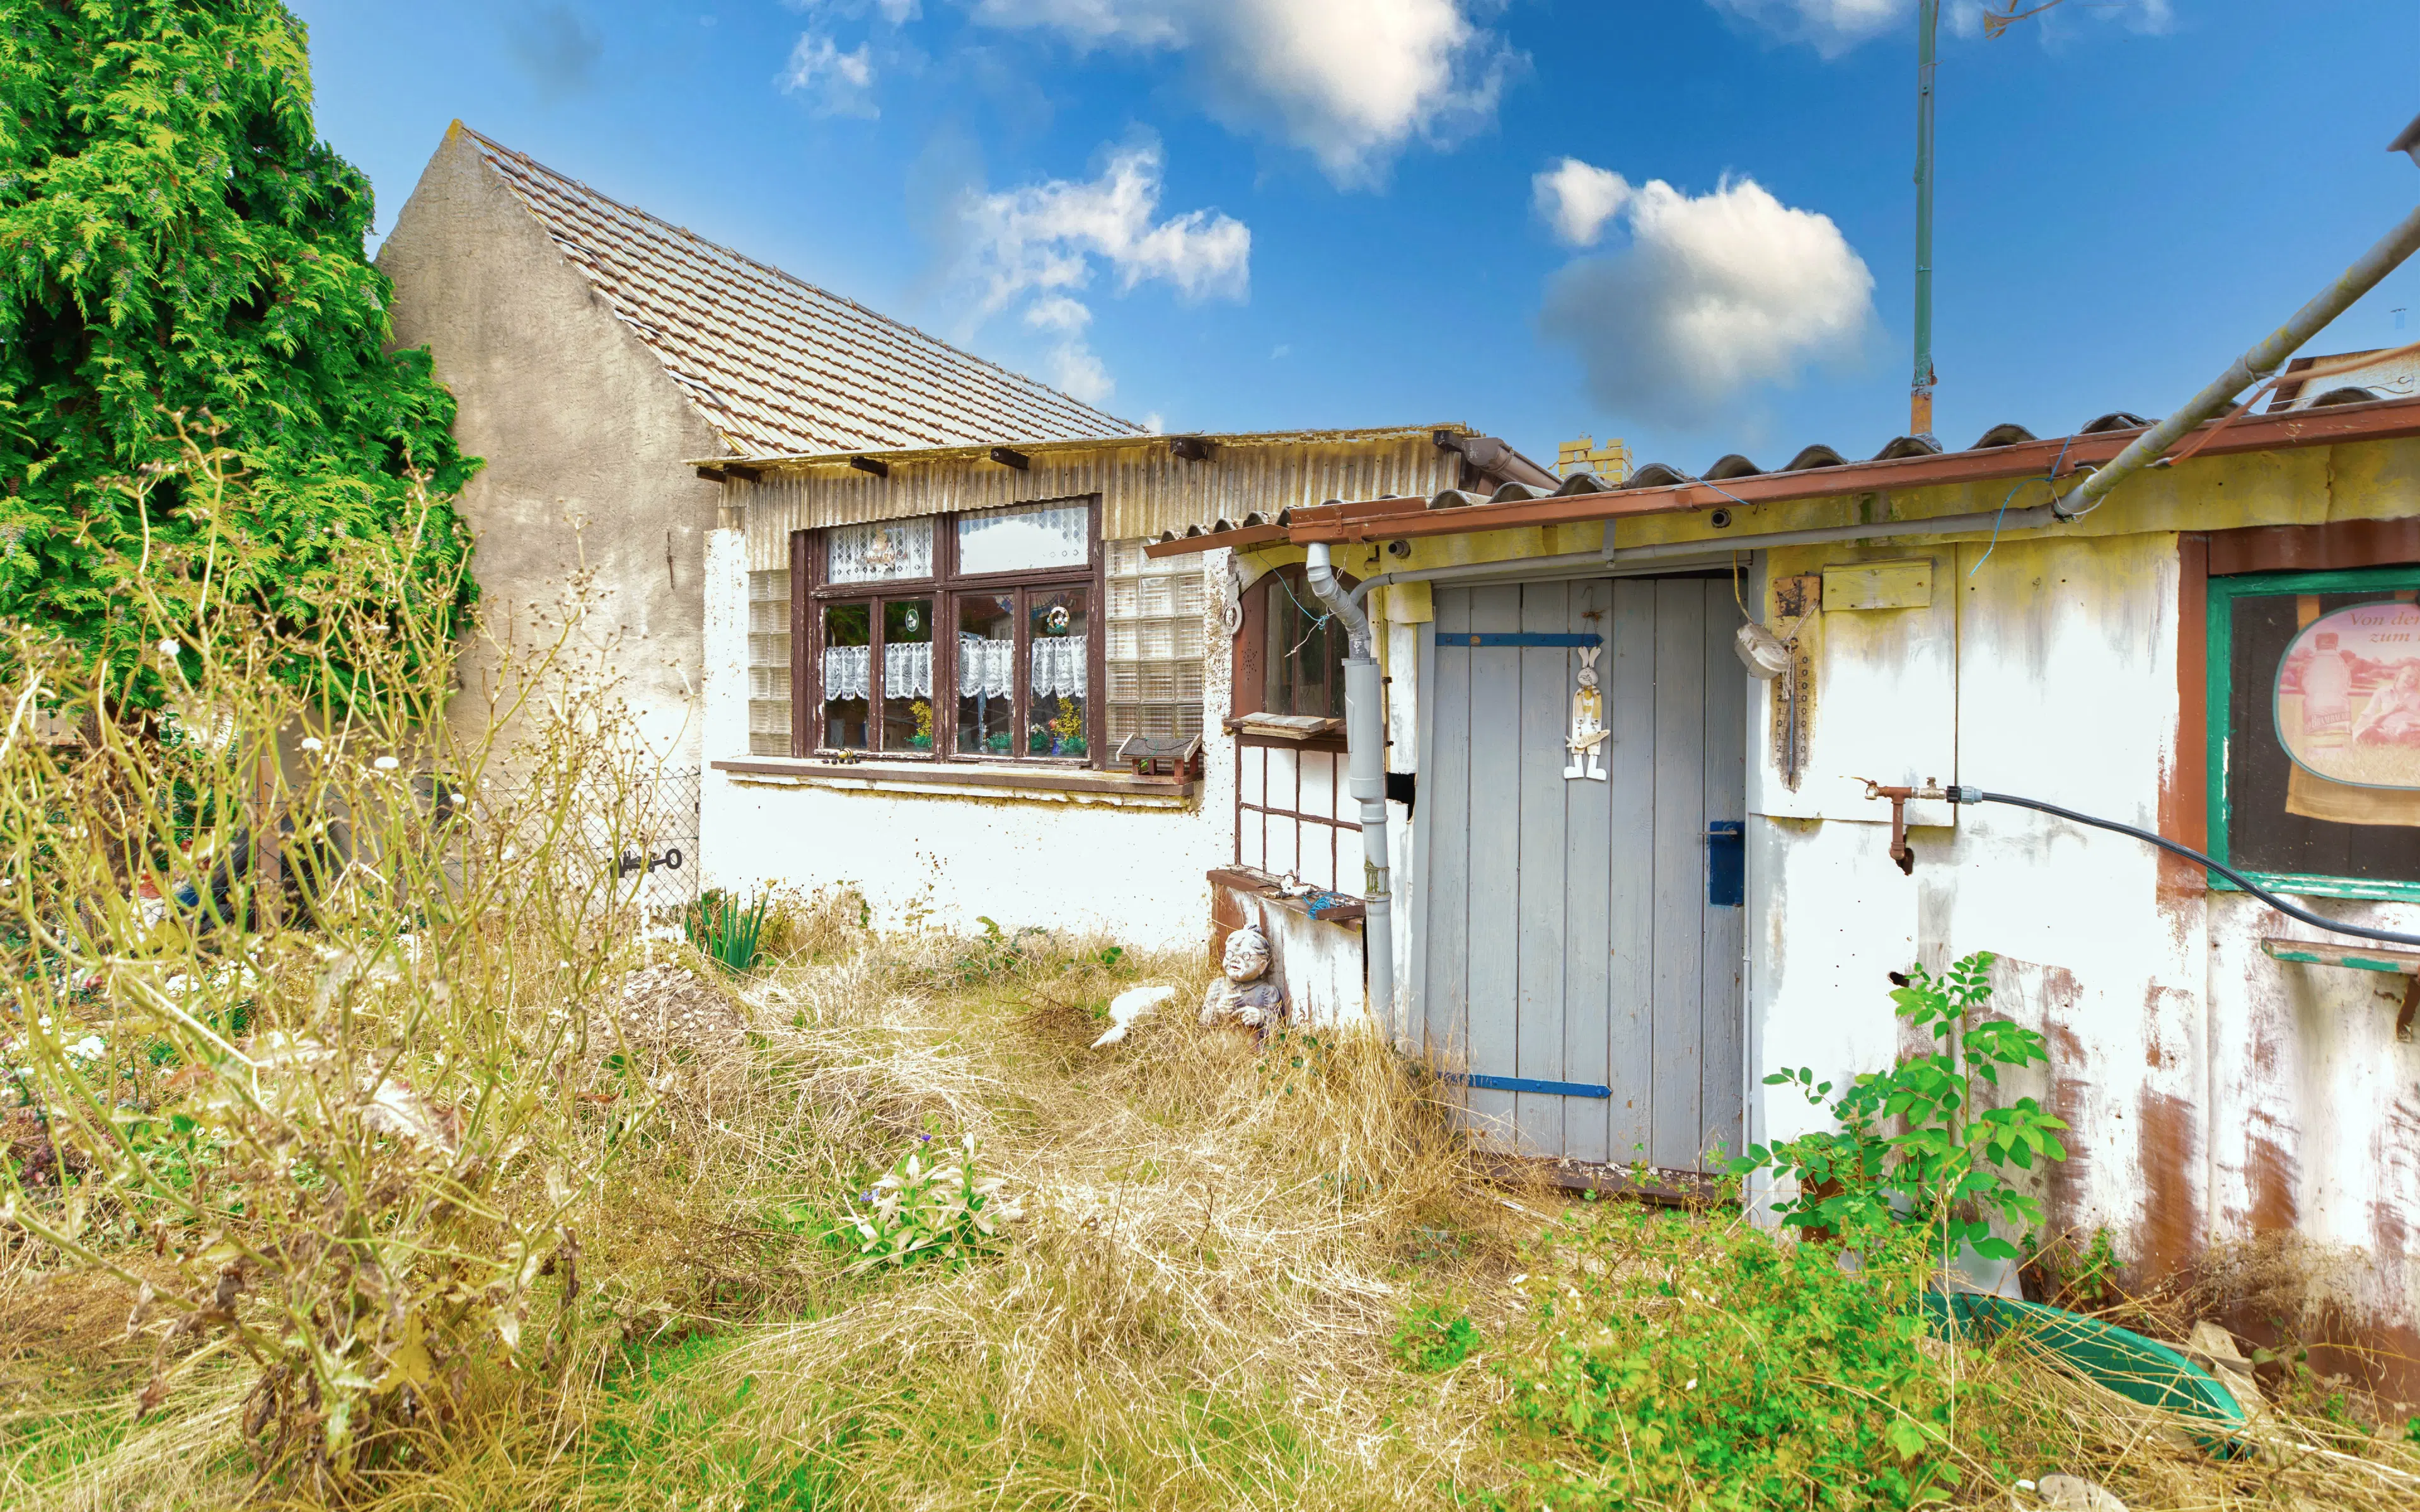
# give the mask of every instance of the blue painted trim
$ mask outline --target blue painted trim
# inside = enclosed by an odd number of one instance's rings
[[[1593,647],[1602,645],[1602,637],[1594,633],[1477,632],[1467,633],[1437,634],[1435,644],[1440,649],[1466,649],[1478,647]]]
[[[1449,1083],[1467,1086],[1480,1089],[1592,1098],[1610,1098],[1610,1088],[1600,1085],[1477,1074],[1448,1074],[1440,1078]]]

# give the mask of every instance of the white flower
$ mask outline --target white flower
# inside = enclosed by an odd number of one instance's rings
[[[158,643],[158,649],[163,657],[173,659],[180,655],[182,649],[178,641],[173,638],[164,638]]]
[[[467,795],[459,791],[456,791],[451,794],[451,801],[455,804],[459,805],[467,802]]]
[[[324,743],[317,736],[308,736],[300,741],[301,748],[307,751],[318,751],[324,748]]]
[[[73,1045],[69,1047],[67,1052],[70,1056],[84,1059],[98,1059],[105,1051],[105,1041],[97,1035],[88,1034]]]
[[[376,769],[381,771],[394,771],[399,767],[399,760],[396,757],[390,755],[378,757],[373,764]]]
[[[48,1014],[39,1017],[39,1027],[47,1030],[53,1026],[53,1019]]]

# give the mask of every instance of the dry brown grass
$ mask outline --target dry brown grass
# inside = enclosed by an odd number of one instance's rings
[[[1504,1437],[1499,1360],[1540,1328],[1521,1298],[1554,1289],[1553,1258],[1529,1244],[1563,1199],[1487,1183],[1418,1076],[1369,1037],[1252,1047],[1197,1026],[1185,1006],[1207,975],[1193,958],[1101,961],[1096,941],[1032,940],[1012,960],[980,940],[868,937],[844,918],[819,947],[728,994],[745,1035],[630,1034],[623,1052],[661,1100],[582,1218],[577,1328],[541,1370],[470,1381],[452,1418],[370,1473],[354,1500],[381,1508],[1406,1507],[1535,1504],[1521,1476],[1526,1447]],[[54,1277],[33,1288],[0,1273],[1,1504],[82,1508],[226,1505],[255,1492],[233,1435],[239,1373],[205,1371],[153,1420],[130,1430],[123,1294],[105,1279]],[[2067,1469],[2109,1486],[2135,1507],[2411,1507],[2420,1458],[2341,1426],[2297,1420],[2298,1449],[2255,1460],[2213,1460],[2172,1419],[2077,1381],[2010,1341],[1959,1367],[1993,1372],[2021,1409],[1976,1425],[2010,1478]],[[863,1274],[818,1237],[845,1196],[924,1134],[971,1134],[1026,1210],[1004,1251],[963,1267]],[[1484,1338],[1477,1354],[1436,1376],[1408,1370],[1388,1345],[1408,1306],[1432,1299],[1474,1317]],[[1147,980],[1178,983],[1180,1001],[1105,1053],[1087,1049],[1109,995]],[[1961,1481],[1961,1504],[2029,1507],[2025,1495],[1980,1472]],[[691,957],[703,991],[730,991]],[[1728,1226],[1714,1211],[1672,1223]]]

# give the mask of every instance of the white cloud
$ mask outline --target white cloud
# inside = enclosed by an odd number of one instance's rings
[[[1244,224],[1221,213],[1199,209],[1156,222],[1164,162],[1157,144],[1144,143],[1115,151],[1098,177],[1089,181],[1055,180],[970,198],[963,212],[977,273],[985,285],[985,313],[998,312],[1027,290],[1062,291],[1088,285],[1097,260],[1114,270],[1122,292],[1154,280],[1168,284],[1186,299],[1221,297],[1242,300],[1248,291],[1250,232]]]
[[[1591,395],[1608,409],[1685,427],[1704,424],[1730,399],[1757,385],[1789,381],[1808,363],[1852,354],[1872,321],[1870,272],[1828,216],[1785,206],[1751,179],[1727,179],[1709,194],[1692,197],[1657,179],[1638,187],[1620,211],[1631,237],[1625,250],[1567,265],[1550,283],[1541,319],[1547,335],[1575,345],[1583,361]]]
[[[1913,39],[1914,0],[1707,0],[1714,8],[1786,40],[1807,43],[1825,57],[1837,56],[1883,33],[1895,33]],[[1983,35],[1986,10],[1998,14],[2036,12],[2023,17],[2025,26],[2038,27],[2047,39],[2088,15],[2138,32],[2161,35],[2173,27],[2172,0],[2093,0],[2070,8],[2064,0],[2052,0],[2051,8],[2035,12],[2043,0],[1949,0],[1945,16],[1950,34],[1965,39]]]
[[[815,115],[876,117],[880,114],[872,95],[876,73],[872,63],[869,44],[861,43],[853,51],[842,52],[831,38],[812,32],[800,35],[779,82],[783,92],[812,96]]]
[[[787,8],[812,15],[830,15],[853,20],[860,19],[872,12],[892,26],[900,26],[918,18],[921,12],[920,0],[783,0]]]
[[[1025,312],[1023,317],[1026,324],[1037,330],[1067,333],[1079,332],[1088,326],[1092,318],[1090,309],[1075,300],[1063,296],[1047,296],[1034,301]]]
[[[1593,246],[1600,238],[1605,225],[1632,196],[1632,188],[1621,175],[1567,156],[1553,169],[1532,176],[1534,204],[1560,241],[1575,247]]]
[[[1233,124],[1270,131],[1309,151],[1329,177],[1341,184],[1367,184],[1415,137],[1446,142],[1491,119],[1507,73],[1516,60],[1498,38],[1470,19],[1488,0],[974,0],[974,18],[996,27],[1053,30],[1079,49],[1104,47],[1189,52],[1197,60],[1216,112]]]
[[[1913,0],[1707,0],[1717,10],[1788,40],[1806,42],[1825,57],[1837,56],[1879,33],[1893,28],[1913,10]]]
[[[1951,32],[1962,39],[1989,35],[1985,23],[1987,13],[2004,18],[2016,11],[2015,19],[2035,29],[2046,43],[2055,40],[2088,15],[2104,23],[2118,23],[2134,32],[2160,36],[2173,29],[2174,17],[2170,0],[2100,0],[2067,10],[2064,0],[2051,0],[2051,7],[2037,10],[2042,0],[1952,0],[1946,14]]]
[[[1106,265],[1123,293],[1145,282],[1164,282],[1186,300],[1247,297],[1250,232],[1242,222],[1202,208],[1157,220],[1164,163],[1159,145],[1146,142],[1118,149],[1091,181],[1051,180],[998,193],[970,194],[961,209],[961,228],[970,248],[968,270],[983,286],[979,313],[988,316],[1025,298],[1021,319],[1030,328],[1057,337],[1050,355],[1051,382],[1079,400],[1098,406],[1111,397],[1115,384],[1083,338],[1093,312],[1071,293],[1089,286],[1096,270]]]
[[[1059,344],[1052,352],[1049,371],[1051,385],[1086,405],[1099,406],[1107,404],[1114,394],[1114,383],[1099,358],[1081,340],[1068,340]]]
[[[1103,405],[1113,395],[1114,384],[1105,366],[1081,337],[1093,317],[1088,306],[1063,295],[1047,295],[1033,301],[1023,312],[1023,323],[1035,330],[1052,333],[1060,337],[1050,352],[1049,382],[1085,404]]]

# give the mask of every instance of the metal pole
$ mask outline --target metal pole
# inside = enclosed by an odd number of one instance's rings
[[[1915,288],[1915,348],[1909,435],[1930,439],[1933,433],[1932,402],[1935,376],[1932,360],[1932,234],[1934,177],[1934,107],[1937,26],[1941,0],[1919,0],[1917,152],[1916,168],[1916,211]]]
[[[2238,359],[2182,407],[2134,440],[2107,465],[2096,471],[2059,499],[2054,508],[2060,520],[2071,520],[2089,512],[2124,478],[2157,460],[2188,433],[2228,408],[2242,391],[2279,367],[2300,347],[2420,248],[2420,208],[2412,213],[2285,323]]]

